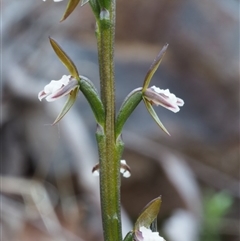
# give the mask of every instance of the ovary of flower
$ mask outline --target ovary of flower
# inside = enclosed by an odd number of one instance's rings
[[[61,79],[59,80],[52,80],[49,84],[45,86],[43,90],[39,92],[38,97],[40,101],[44,98],[46,98],[47,101],[50,102],[54,101],[63,96],[67,95],[73,90],[78,87],[78,81],[69,75],[63,75]]]
[[[159,88],[155,86],[153,86],[149,88],[144,92],[144,97],[151,103],[156,105],[160,105],[174,112],[175,113],[179,111],[180,110],[179,106],[183,106],[184,105],[184,101],[181,99],[175,96],[174,94],[170,93],[169,89],[164,90]]]
[[[135,236],[135,240],[138,241],[165,241],[161,236],[160,237],[158,232],[152,232],[151,229],[149,229],[147,228],[143,226],[139,228],[140,229],[136,231]]]

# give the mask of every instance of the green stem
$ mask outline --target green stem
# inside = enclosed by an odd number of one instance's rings
[[[105,241],[122,241],[121,226],[120,197],[120,155],[116,145],[115,136],[115,94],[114,71],[114,48],[115,26],[115,0],[112,0],[109,12],[109,19],[103,19],[99,18],[97,22],[97,31],[99,66],[100,77],[101,97],[105,111],[105,125],[103,131],[99,125],[97,132],[97,138],[99,150],[100,162],[100,187],[101,203],[104,238]]]

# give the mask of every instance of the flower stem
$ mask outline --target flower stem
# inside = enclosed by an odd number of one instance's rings
[[[120,199],[120,154],[117,148],[115,138],[115,94],[114,71],[114,48],[115,26],[115,0],[111,0],[111,5],[108,11],[110,15],[103,19],[98,19],[96,34],[97,34],[98,46],[99,67],[100,77],[101,97],[105,111],[105,124],[103,128],[99,126],[96,134],[98,143],[100,162],[100,187],[101,203],[104,238],[105,241],[122,241],[121,226]]]

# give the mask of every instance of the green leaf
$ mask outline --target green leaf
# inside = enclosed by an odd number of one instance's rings
[[[153,221],[156,219],[160,209],[161,203],[161,197],[158,197],[150,202],[144,209],[138,218],[136,222],[134,227],[134,231],[136,231],[140,229],[140,227],[145,226],[143,227],[149,228]]]
[[[127,234],[124,239],[123,241],[133,241],[133,232],[131,231],[128,233]]]
[[[152,117],[158,125],[164,132],[170,136],[169,132],[167,130],[162,123],[158,117],[151,104],[147,99],[143,98],[145,104],[148,111]]]
[[[142,99],[142,88],[138,88],[134,90],[125,98],[125,99],[120,109],[116,119],[116,124],[115,135],[117,139],[120,134],[121,134],[123,126],[131,114],[141,101]]]
[[[69,0],[68,3],[67,7],[60,21],[61,22],[65,20],[74,10],[78,4],[79,4],[80,0]]]
[[[102,126],[104,126],[105,120],[105,114],[104,107],[96,89],[92,82],[87,78],[84,76],[80,76],[80,89],[86,98],[91,107],[97,122],[98,123]]]
[[[71,59],[68,56],[62,49],[56,41],[49,37],[50,43],[57,56],[58,56],[61,61],[65,66],[73,77],[77,80],[79,80],[79,76],[78,71],[75,65]]]
[[[52,125],[56,124],[57,123],[63,118],[73,105],[75,103],[77,96],[77,95],[79,91],[79,87],[76,87],[75,89],[70,92],[68,99],[65,104],[62,110],[55,120]]]
[[[155,58],[146,75],[145,78],[143,86],[143,92],[147,89],[149,85],[152,78],[152,77],[158,68],[163,58],[168,47],[168,43],[167,45],[166,43],[159,53],[156,58]]]

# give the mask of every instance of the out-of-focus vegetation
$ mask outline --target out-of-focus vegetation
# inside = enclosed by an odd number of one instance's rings
[[[167,241],[199,241],[201,229],[201,241],[212,241],[220,237],[220,241],[239,241],[239,219],[240,207],[239,176],[239,1],[235,0],[170,0],[122,0],[117,2],[116,65],[116,105],[118,109],[126,96],[131,90],[142,85],[144,77],[153,59],[164,44],[168,41],[169,47],[162,63],[152,80],[152,84],[171,91],[184,100],[185,104],[179,113],[175,114],[159,107],[155,109],[164,125],[172,136],[165,135],[148,115],[144,106],[140,104],[125,125],[123,135],[126,148],[123,157],[131,168],[133,176],[122,181],[122,203],[125,210],[123,217],[124,233],[130,230],[140,211],[149,201],[158,196],[162,196],[162,204],[159,215],[160,228],[166,233]],[[65,100],[54,103],[38,102],[37,93],[52,79],[59,79],[66,71],[52,50],[48,40],[49,35],[57,40],[75,63],[81,75],[86,75],[97,87],[99,83],[98,74],[94,19],[88,5],[77,9],[64,23],[58,23],[66,6],[66,1],[56,3],[50,0],[45,2],[28,0],[16,1],[2,0],[2,60],[1,125],[0,129],[1,149],[1,205],[1,224],[3,241],[48,241],[71,240],[102,241],[102,234],[98,192],[98,180],[91,175],[92,167],[98,162],[97,149],[95,145],[95,122],[89,107],[83,96],[79,95],[76,105],[57,126],[50,126],[61,109]],[[211,194],[204,199],[206,189],[214,190],[215,194]]]
[[[220,233],[221,228],[224,221],[223,219],[224,219],[225,214],[229,211],[231,207],[233,202],[233,198],[228,194],[225,192],[214,193],[212,192],[208,192],[205,197],[203,201],[203,223],[201,236],[200,240],[203,241],[221,241],[222,239]]]

